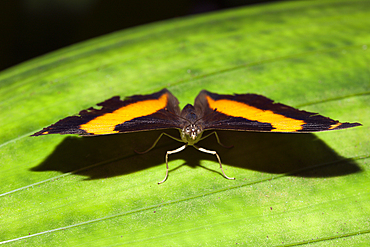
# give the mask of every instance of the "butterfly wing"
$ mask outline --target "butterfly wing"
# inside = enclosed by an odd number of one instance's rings
[[[123,101],[117,96],[96,105],[103,107],[100,109],[91,108],[81,111],[78,116],[72,116],[65,118],[50,126],[32,135],[36,136],[48,134],[68,134],[91,135],[99,135],[150,130],[173,128],[179,128],[178,117],[180,112],[178,100],[166,89],[160,90],[162,91],[147,95],[137,95],[127,98]]]
[[[314,132],[354,127],[362,125],[358,123],[343,123],[311,112],[303,111],[294,108],[283,104],[273,102],[272,100],[260,95],[252,94],[221,95],[202,90],[195,100],[195,107],[201,117],[200,121],[204,129],[218,129],[247,131],[299,132]]]

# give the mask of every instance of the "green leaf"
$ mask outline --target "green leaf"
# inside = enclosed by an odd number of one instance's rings
[[[370,1],[296,1],[243,8],[156,23],[121,31],[69,47],[21,64],[0,73],[0,242],[13,246],[112,246],[127,244],[131,246],[228,246],[236,244],[255,246],[310,244],[336,246],[367,245],[369,241],[370,185],[369,159],[370,141],[370,52]],[[165,176],[164,153],[181,145],[164,137],[155,149],[142,156],[133,151],[147,149],[161,132],[155,131],[86,138],[56,135],[33,137],[29,135],[65,117],[79,112],[115,95],[126,96],[151,93],[166,86],[184,105],[192,102],[201,89],[222,93],[259,93],[280,102],[346,122],[361,122],[363,127],[312,134],[292,134],[219,132],[220,139],[226,145],[235,145],[231,150],[218,146],[213,136],[203,142],[201,146],[219,152],[226,174],[237,178],[234,182],[222,177],[215,157],[190,148],[170,156],[170,176],[164,184],[156,185]]]

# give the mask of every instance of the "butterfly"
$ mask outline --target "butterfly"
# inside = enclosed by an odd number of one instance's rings
[[[55,134],[101,135],[165,129],[178,129],[180,133],[180,138],[172,136],[164,132],[160,135],[149,149],[141,153],[146,153],[154,147],[163,135],[167,136],[177,141],[186,143],[184,145],[174,150],[167,151],[165,156],[166,166],[166,176],[159,184],[165,182],[168,177],[168,156],[183,150],[188,146],[192,146],[202,152],[215,155],[225,178],[235,179],[227,176],[223,170],[221,160],[216,151],[206,149],[195,145],[200,141],[214,134],[218,143],[223,146],[215,130],[251,131],[261,132],[307,133],[343,129],[362,125],[358,123],[343,123],[315,113],[300,110],[283,104],[277,103],[270,99],[256,94],[239,94],[229,95],[212,93],[203,89],[195,99],[194,105],[188,104],[180,111],[178,100],[167,88],[152,94],[144,95],[134,95],[121,101],[118,95],[98,104],[102,109],[91,108],[79,112],[78,116],[69,116],[33,134],[32,136]],[[203,135],[208,129],[212,132]]]

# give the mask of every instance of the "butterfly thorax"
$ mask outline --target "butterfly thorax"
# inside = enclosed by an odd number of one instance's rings
[[[180,131],[181,138],[183,142],[187,143],[188,145],[192,145],[198,142],[201,138],[203,132],[203,128],[199,121],[199,117],[197,113],[196,114],[195,109],[192,105],[188,104],[184,108],[181,113],[181,117],[183,118],[184,122],[183,126]]]

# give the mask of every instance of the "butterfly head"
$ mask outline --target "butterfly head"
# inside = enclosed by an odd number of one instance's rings
[[[202,135],[203,130],[201,126],[196,124],[190,124],[186,126],[181,130],[181,136],[182,140],[190,145],[194,144],[200,140]]]

